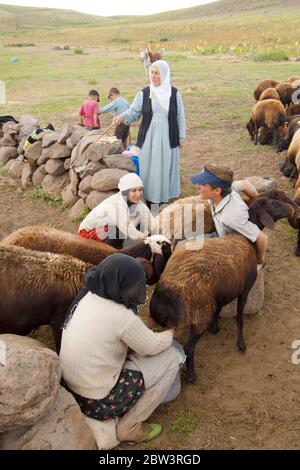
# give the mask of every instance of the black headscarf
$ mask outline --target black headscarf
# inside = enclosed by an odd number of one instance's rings
[[[127,255],[120,253],[116,253],[109,256],[96,266],[87,272],[84,278],[84,283],[87,287],[82,289],[75,298],[68,310],[64,328],[65,328],[72,317],[75,310],[80,300],[89,292],[91,292],[101,297],[112,300],[123,305],[137,313],[137,306],[145,303],[146,299],[146,282],[144,270],[142,264],[135,259]]]

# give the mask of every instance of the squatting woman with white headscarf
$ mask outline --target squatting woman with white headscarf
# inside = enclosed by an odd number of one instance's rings
[[[180,92],[170,84],[170,71],[167,62],[159,59],[150,66],[150,85],[139,92],[128,110],[120,115],[114,118],[114,123],[119,125],[122,121],[128,124],[138,120],[142,115],[142,121],[138,132],[137,144],[141,150],[139,159],[140,169],[140,174],[144,187],[144,197],[148,203],[164,203],[180,195],[180,153],[179,149],[185,136],[185,122],[183,101]]]

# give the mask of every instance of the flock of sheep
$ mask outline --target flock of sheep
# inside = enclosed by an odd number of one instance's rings
[[[196,380],[194,361],[195,348],[202,333],[208,328],[213,334],[219,331],[218,321],[221,308],[237,298],[237,347],[243,353],[246,349],[243,333],[243,314],[248,295],[257,277],[257,259],[254,245],[246,238],[237,233],[220,238],[205,239],[203,248],[186,250],[184,245],[173,250],[176,244],[174,222],[177,210],[188,204],[192,205],[191,217],[193,227],[199,210],[204,213],[204,232],[211,232],[215,230],[211,213],[207,205],[197,196],[177,200],[157,216],[156,234],[121,251],[140,260],[144,267],[148,284],[156,284],[150,303],[150,317],[163,328],[190,329],[185,349],[187,357],[187,376],[189,383]],[[61,332],[68,307],[82,286],[82,279],[87,270],[118,250],[106,244],[84,239],[77,235],[44,226],[32,226],[19,229],[0,242],[0,332],[26,335],[38,326],[49,324],[52,328],[58,353],[60,348]],[[255,143],[267,141],[276,145],[279,151],[288,148],[286,160],[282,166],[283,173],[296,179],[296,192],[293,200],[282,191],[270,189],[249,202],[249,219],[261,229],[265,227],[273,229],[276,221],[286,217],[291,226],[300,230],[300,180],[298,176],[300,165],[300,115],[293,115],[299,105],[291,105],[292,94],[300,84],[299,77],[293,77],[283,84],[268,80],[260,83],[253,94],[257,100],[247,128]],[[166,231],[163,222],[165,216],[171,221]],[[297,254],[300,254],[300,240],[298,236]]]
[[[269,144],[273,145],[280,152],[287,150],[285,159],[280,166],[280,168],[284,175],[294,181],[295,192],[293,198],[297,205],[300,205],[300,179],[299,175],[300,167],[300,76],[292,76],[283,83],[279,83],[274,80],[265,80],[259,83],[254,91],[254,97],[257,102],[252,109],[251,117],[247,125],[248,132],[255,145],[259,142],[264,145]],[[295,254],[300,257],[300,232],[298,224],[293,224],[294,228],[298,229],[298,238]]]

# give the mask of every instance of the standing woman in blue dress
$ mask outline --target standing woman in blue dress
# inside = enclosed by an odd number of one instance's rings
[[[180,193],[180,147],[185,136],[185,121],[183,101],[180,92],[170,84],[170,70],[166,61],[158,60],[153,63],[150,68],[150,85],[137,94],[128,110],[114,118],[114,123],[119,124],[123,122],[128,125],[142,117],[142,121],[138,132],[137,145],[141,149],[139,158],[140,170],[140,175],[144,185],[144,195],[148,204],[155,203],[167,203],[169,199],[178,197]]]

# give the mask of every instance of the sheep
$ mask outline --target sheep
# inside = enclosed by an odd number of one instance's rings
[[[287,118],[297,115],[300,115],[300,104],[293,104],[289,106],[289,107],[286,111]]]
[[[287,135],[283,138],[279,139],[277,146],[277,152],[279,153],[283,151],[284,150],[288,149],[289,146],[295,133],[300,127],[300,115],[296,115],[287,118],[288,122]]]
[[[61,330],[68,307],[82,286],[82,279],[84,275],[92,265],[67,255],[65,255],[34,251],[16,246],[0,246],[0,333],[10,333],[22,335],[27,335],[34,329],[42,325],[49,324],[53,332],[57,351],[59,351],[61,338]]]
[[[262,92],[268,88],[274,88],[280,83],[274,80],[265,80],[261,82],[256,86],[256,87],[253,94],[256,101],[258,101]]]
[[[300,80],[300,77],[298,76],[291,76],[293,77],[289,77],[286,81],[286,83],[292,83],[298,80]]]
[[[273,137],[274,141],[277,137],[277,132],[279,127],[284,125],[286,121],[286,115],[285,110],[283,105],[280,101],[271,99],[267,99],[262,101],[258,101],[254,106],[252,110],[252,114],[250,119],[246,126],[250,136],[253,141],[254,138],[254,144],[256,145],[258,141],[258,132],[261,127],[265,127],[269,128],[272,132]]]
[[[260,101],[267,99],[273,99],[280,100],[279,96],[277,92],[274,88],[266,88],[261,94],[259,98],[259,102]]]
[[[92,240],[85,239],[77,235],[41,225],[35,225],[21,228],[9,235],[1,241],[1,245],[14,245],[38,251],[44,251],[67,255],[68,254],[85,262],[96,265],[109,255],[118,252],[118,250],[110,245]],[[165,237],[157,238],[149,237],[144,240],[137,241],[130,246],[119,251],[134,257],[139,259],[142,263],[144,268],[148,284],[156,283],[171,253],[171,245],[169,240]]]
[[[289,106],[292,102],[292,96],[294,91],[295,91],[290,83],[279,83],[275,88],[279,96],[280,100],[284,106]]]
[[[300,128],[298,128],[294,134],[291,142],[288,148],[287,155],[285,161],[281,166],[281,171],[282,169],[283,174],[291,179],[295,179],[296,187],[300,186],[300,181],[298,181],[298,177],[300,169]]]
[[[150,319],[164,328],[175,328],[180,331],[190,327],[189,339],[184,347],[187,357],[187,376],[189,382],[193,382],[197,379],[194,367],[194,354],[196,345],[200,337],[210,324],[211,333],[218,333],[218,319],[221,308],[238,297],[236,325],[238,329],[237,346],[240,352],[244,352],[246,348],[243,336],[243,313],[248,294],[255,281],[257,274],[257,258],[254,244],[240,234],[235,233],[218,238],[204,240],[204,248],[193,250],[191,244],[189,251],[183,246],[176,249],[169,260],[160,280],[156,286],[150,302]],[[266,227],[273,228],[274,222],[282,218],[293,215],[294,207],[282,201],[271,199],[265,196],[259,196],[251,205],[249,209],[249,218],[261,228]]]
[[[155,228],[159,233],[163,233],[167,238],[171,240],[173,245],[175,245],[175,239],[187,239],[192,237],[194,232],[203,230],[204,233],[211,233],[215,231],[215,225],[207,201],[203,201],[199,196],[189,196],[191,197],[182,198],[175,201],[160,212],[156,219]],[[268,177],[255,176],[252,176],[244,178],[250,181],[255,187],[259,194],[263,193],[267,190],[273,187],[275,183],[273,179]],[[241,196],[247,204],[250,199],[242,193]],[[177,223],[177,228],[179,228],[179,234],[176,234],[176,225]],[[189,206],[190,210],[185,212],[186,206]],[[186,229],[182,234],[181,227]],[[203,227],[201,222],[203,216]],[[196,226],[198,221],[198,228]]]

